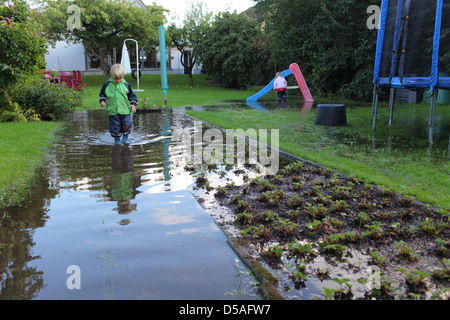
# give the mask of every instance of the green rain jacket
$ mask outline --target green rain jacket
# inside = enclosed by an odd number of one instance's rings
[[[106,108],[109,116],[116,115],[125,115],[133,113],[131,112],[130,105],[137,106],[138,102],[137,96],[132,89],[131,85],[124,80],[120,83],[116,84],[111,77],[103,86],[100,92],[100,97],[99,102],[106,101]]]

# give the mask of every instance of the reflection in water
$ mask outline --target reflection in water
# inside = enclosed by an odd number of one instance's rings
[[[300,118],[301,122],[296,125],[296,129],[295,130],[296,132],[300,132],[302,129],[303,124],[304,126],[304,118],[314,105],[314,101],[305,101],[302,105],[301,109],[300,110]]]
[[[160,134],[165,137],[167,137],[165,141],[163,143],[163,153],[164,159],[163,163],[164,177],[165,181],[169,181],[170,177],[169,170],[171,162],[170,163],[169,147],[171,140],[170,141],[170,136],[172,132],[170,123],[169,118],[169,114],[168,112],[164,112],[163,117],[163,125],[161,129]]]
[[[314,104],[314,101],[305,101],[302,106],[301,109],[301,114],[304,114],[310,110]]]
[[[242,289],[242,281],[249,280],[240,274],[238,281],[236,271],[243,267],[227,244],[225,237],[191,194],[196,178],[184,169],[186,163],[180,155],[180,145],[171,139],[173,131],[181,128],[192,134],[195,127],[192,120],[176,112],[141,114],[133,117],[134,130],[130,147],[112,146],[104,111],[79,111],[55,145],[49,164],[23,208],[0,213],[0,299],[223,299],[226,292],[235,292],[237,284]],[[427,141],[426,121],[411,120],[405,116],[404,125],[392,128],[392,132],[377,131],[376,150],[386,145],[387,135],[393,139],[389,144],[393,151],[401,147],[411,153],[423,147],[420,143]],[[357,147],[370,143],[370,136],[353,136],[350,130],[324,130],[324,136]],[[448,160],[448,121],[442,121],[442,134],[437,129],[434,155]],[[67,268],[72,265],[79,266],[82,274],[80,290],[69,290],[66,285]],[[245,175],[222,177],[219,170],[208,177],[213,187],[223,181],[241,183]],[[214,212],[214,196],[211,192],[204,200],[204,207],[211,207],[212,216],[219,216],[221,212]],[[250,285],[238,298],[256,299]],[[309,106],[305,106],[300,110],[299,123],[308,114]],[[441,150],[438,143],[440,135],[446,146]],[[418,140],[411,141],[411,135]],[[303,125],[301,133],[306,133]]]
[[[114,145],[111,151],[112,172],[111,176],[106,179],[106,190],[108,191],[108,195],[113,201],[117,201],[118,206],[116,209],[119,214],[128,214],[137,210],[137,203],[132,204],[131,201],[138,193],[137,188],[141,185],[140,172],[134,172],[132,151],[127,145],[121,146]],[[129,224],[129,219],[123,219],[120,224]]]
[[[263,111],[268,112],[269,110],[258,103],[256,102],[251,101],[253,102],[246,102],[247,106],[249,106],[257,110],[259,110]]]
[[[33,238],[33,233],[35,229],[43,227],[48,217],[46,206],[50,199],[54,199],[58,192],[48,188],[49,180],[45,178],[37,183],[36,188],[30,196],[23,210],[11,210],[8,212],[0,212],[0,300],[12,299],[17,300],[31,299],[35,297],[41,289],[45,288],[43,271],[36,267],[28,265],[28,262],[41,258],[32,252],[35,245]],[[42,190],[42,194],[37,194],[36,189]]]
[[[3,212],[0,216],[0,299],[222,299],[244,281],[249,283],[252,276],[244,277],[235,273],[244,266],[228,245],[225,236],[190,193],[195,178],[184,170],[185,163],[172,158],[178,146],[170,140],[173,130],[179,128],[194,128],[193,123],[180,113],[167,112],[135,115],[132,120],[134,129],[130,146],[113,146],[108,133],[108,123],[104,121],[104,110],[77,112],[55,146],[49,165],[27,203],[19,212]],[[81,271],[81,290],[71,290],[66,286],[68,266],[77,265]],[[239,298],[257,299],[254,285],[248,285]]]

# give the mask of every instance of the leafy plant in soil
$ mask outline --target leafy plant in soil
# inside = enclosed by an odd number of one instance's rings
[[[294,287],[299,287],[305,273],[297,269],[308,263],[314,264],[317,259],[322,257],[336,259],[340,264],[350,264],[339,257],[353,250],[366,253],[369,259],[367,263],[381,268],[381,274],[388,272],[390,279],[380,278],[380,286],[365,293],[365,298],[389,299],[406,297],[410,294],[425,297],[425,292],[430,289],[421,283],[434,282],[434,291],[426,295],[438,297],[446,294],[445,287],[450,287],[448,267],[441,261],[447,261],[449,253],[449,211],[445,210],[439,212],[418,204],[411,198],[398,195],[388,189],[382,189],[358,179],[342,177],[327,170],[303,163],[295,163],[284,167],[276,176],[260,176],[256,173],[256,178],[243,180],[243,184],[237,185],[232,181],[221,189],[217,189],[215,198],[223,205],[232,209],[240,235],[253,253],[269,260],[285,254],[288,259],[295,258],[298,267],[290,268],[290,278]],[[323,289],[324,298],[345,299],[353,298],[353,294],[347,284],[352,285],[351,281],[342,283],[340,289]],[[309,268],[316,271],[315,277],[324,279],[333,273],[334,267],[319,267],[314,265]],[[437,266],[432,278],[424,275],[423,270],[415,271],[417,267],[426,265]],[[273,241],[277,241],[277,247],[273,247]],[[255,248],[267,248],[264,252]]]
[[[280,259],[283,253],[283,248],[276,245],[272,245],[274,246],[269,246],[262,254],[270,259]]]
[[[374,252],[370,252],[370,254],[372,258],[372,262],[377,265],[382,265],[386,262],[386,258],[377,253],[378,252],[372,251]]]
[[[300,263],[296,265],[292,271],[289,271],[290,275],[289,276],[292,280],[296,289],[304,288],[305,286],[305,281],[307,280],[306,269],[306,265]]]
[[[443,221],[436,221],[436,222],[431,218],[427,217],[420,225],[421,228],[426,232],[431,235],[437,236],[440,233],[447,227],[447,224]]]
[[[335,290],[334,295],[335,298],[342,299],[349,299],[353,296],[352,289],[352,285],[348,282],[350,282],[350,280],[345,278],[341,279],[337,278],[333,278],[333,282],[334,281],[340,285],[339,289]],[[345,287],[343,286],[345,283]]]
[[[383,228],[384,224],[378,221],[374,221],[371,225],[367,225],[366,223],[365,227],[370,230],[369,231],[364,233],[364,235],[369,237],[372,239],[380,239],[383,234]]]
[[[430,275],[428,273],[420,271],[421,270],[415,270],[411,272],[406,270],[403,268],[399,268],[399,271],[405,275],[405,279],[406,283],[410,290],[414,293],[424,293],[427,285],[426,280]]]
[[[281,201],[285,200],[286,197],[284,192],[281,190],[277,190],[275,191],[271,191],[263,192],[260,196],[258,200],[259,200],[268,204],[271,206],[275,206],[279,205]]]
[[[294,255],[303,257],[310,256],[316,256],[316,254],[310,243],[302,244],[297,239],[292,242],[288,243],[287,246],[288,250]]]
[[[242,225],[246,226],[250,225],[253,221],[253,216],[250,214],[245,210],[244,211],[237,214],[236,219],[236,223],[238,223]]]
[[[398,251],[399,255],[411,261],[417,261],[418,259],[418,255],[411,247],[407,245],[403,242],[397,242],[393,243],[397,246],[398,246]]]

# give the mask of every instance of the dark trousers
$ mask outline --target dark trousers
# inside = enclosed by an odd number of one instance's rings
[[[286,96],[287,98],[286,91],[287,90],[282,90],[284,91],[277,91],[277,100],[280,102],[286,102]]]
[[[109,116],[110,130],[111,136],[114,137],[120,137],[123,135],[128,135],[131,131],[132,124],[131,121],[131,115],[112,115],[114,116]]]

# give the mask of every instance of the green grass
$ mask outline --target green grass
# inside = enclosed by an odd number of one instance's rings
[[[223,100],[244,100],[249,96],[249,92],[242,90],[225,89],[213,86],[207,81],[207,75],[194,75],[194,86],[189,88],[187,75],[169,75],[168,76],[167,105],[171,107],[177,107],[189,105],[202,105],[215,104]],[[139,100],[146,98],[150,100],[150,103],[161,106],[164,104],[164,95],[161,86],[161,79],[160,75],[143,75],[140,79],[139,84],[139,88],[145,92],[136,92]],[[84,107],[88,109],[95,108],[99,108],[98,98],[100,90],[105,81],[105,76],[83,76],[83,82],[87,84],[84,88]],[[137,81],[127,74],[124,79],[132,85],[133,89],[137,89]]]
[[[315,110],[301,115],[298,110],[277,110],[267,113],[251,109],[237,108],[233,109],[225,108],[221,111],[187,112],[200,119],[228,129],[238,129],[259,128],[280,130],[280,149],[298,156],[349,175],[354,175],[383,187],[390,188],[402,194],[412,196],[418,200],[440,208],[450,208],[450,200],[448,192],[450,188],[450,165],[448,159],[448,137],[443,137],[444,144],[433,148],[432,155],[428,154],[428,133],[426,129],[428,119],[429,105],[424,103],[417,105],[396,105],[394,124],[387,126],[389,114],[386,103],[380,103],[377,130],[372,133],[372,120],[370,103],[362,103],[334,98],[316,98],[316,103],[345,103],[347,107],[347,115],[349,126],[338,128],[314,126]],[[206,75],[194,75],[194,87],[188,87],[187,75],[168,75],[167,103],[171,107],[220,104],[225,100],[244,100],[254,93],[250,91],[225,89],[213,86],[208,82]],[[145,90],[137,93],[139,99],[148,98],[154,105],[163,105],[160,75],[144,75],[140,80],[140,88]],[[98,93],[105,79],[103,76],[85,76],[84,80],[87,84],[85,92],[85,108],[98,108]],[[437,105],[436,117],[444,117],[443,123],[449,123],[450,110],[448,106]],[[272,103],[275,99],[275,95],[270,93],[258,101]],[[289,102],[301,106],[301,98],[289,96]],[[126,79],[136,90],[137,86],[136,80],[127,75]],[[389,147],[391,141],[398,144],[394,147]],[[374,140],[375,148],[371,148]]]
[[[62,122],[33,122],[25,123],[11,122],[9,123],[0,123],[0,128],[2,133],[0,136],[0,153],[2,156],[0,160],[0,208],[4,208],[8,206],[19,205],[23,198],[32,188],[37,169],[45,163],[48,144],[52,139],[54,133],[62,126]]]
[[[314,125],[315,109],[303,114],[297,109],[277,110],[267,113],[247,108],[224,108],[220,111],[188,112],[193,116],[227,129],[278,129],[280,134],[280,148],[295,155],[349,175],[353,175],[403,194],[413,196],[418,200],[440,208],[450,208],[450,169],[448,139],[448,128],[450,121],[450,107],[438,105],[436,109],[437,124],[442,123],[441,127],[436,129],[438,142],[429,153],[427,124],[429,108],[427,104],[396,106],[394,125],[388,126],[388,109],[385,102],[380,104],[377,131],[373,133],[370,104],[364,104],[332,98],[316,98],[316,103],[345,103],[347,107],[347,117],[349,125],[345,127],[323,127]],[[5,155],[0,162],[0,196],[2,201],[17,202],[32,182],[35,169],[41,164],[50,133],[54,132],[61,125],[57,123],[0,123],[5,134],[0,138],[0,154]],[[168,106],[172,107],[221,104],[225,100],[244,100],[254,93],[251,91],[226,89],[213,86],[207,80],[207,75],[194,75],[194,87],[189,88],[187,75],[168,75],[169,89],[167,93]],[[163,105],[160,75],[143,75],[140,80],[140,88],[145,92],[136,92],[139,99],[149,99],[152,104]],[[98,95],[105,80],[105,76],[84,76],[84,105],[79,108],[93,109],[99,108]],[[273,102],[276,96],[271,92],[259,102]],[[289,103],[301,106],[301,100],[297,97],[289,96]],[[132,84],[133,88],[137,89],[136,81],[127,75],[126,80]]]
[[[280,149],[297,156],[336,170],[348,175],[353,175],[380,186],[392,189],[402,194],[414,197],[418,200],[439,208],[450,208],[450,168],[448,144],[448,136],[435,138],[441,142],[433,146],[431,154],[429,153],[427,125],[428,105],[416,105],[398,106],[395,114],[397,122],[388,127],[388,108],[380,108],[377,131],[372,132],[372,124],[371,107],[366,105],[347,109],[347,118],[349,125],[345,127],[327,127],[314,125],[315,117],[315,110],[302,115],[298,110],[275,110],[269,113],[248,109],[239,108],[217,112],[199,112],[189,111],[188,114],[227,129],[279,129]],[[444,118],[442,125],[443,129],[450,118],[450,107],[437,105],[436,114]]]

